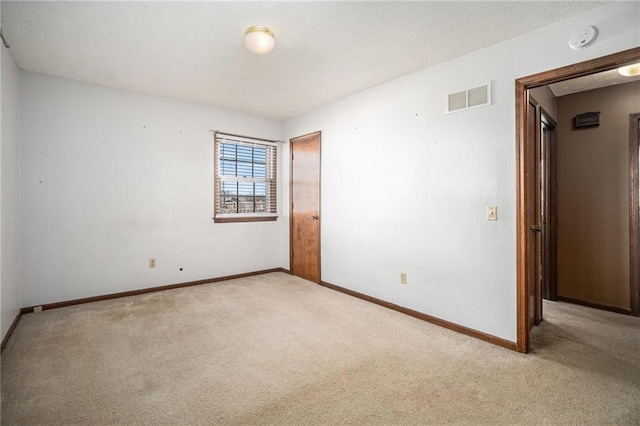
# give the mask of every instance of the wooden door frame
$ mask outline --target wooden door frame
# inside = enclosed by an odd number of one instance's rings
[[[290,273],[292,273],[293,257],[293,146],[294,140],[316,135],[318,136],[318,164],[319,170],[318,193],[318,214],[320,222],[318,228],[318,253],[317,257],[318,269],[318,285],[322,282],[321,246],[321,223],[322,219],[321,208],[321,184],[322,170],[321,151],[322,131],[316,131],[294,137],[289,139],[289,204],[288,202],[289,210],[289,267]]]
[[[543,223],[542,246],[542,272],[543,276],[542,281],[542,297],[551,300],[557,300],[557,150],[556,141],[557,123],[545,109],[540,106],[538,113],[540,125],[544,124],[549,130],[551,137],[549,140],[543,140],[543,132],[540,133],[541,143],[548,142],[547,146],[542,148],[544,152],[543,160],[545,175],[543,184],[544,188],[543,196],[544,200],[544,214],[546,223]]]
[[[629,115],[629,176],[630,182],[629,189],[630,247],[630,281],[631,285],[630,300],[631,315],[640,316],[640,230],[640,189],[639,174],[640,160],[639,156],[640,150],[639,128],[640,124],[640,113],[634,113]]]
[[[540,324],[542,320],[542,296],[543,262],[543,239],[540,233],[530,234],[537,239],[534,250],[539,257],[535,263],[536,267],[540,269],[534,274],[535,280],[533,284],[534,288],[528,288],[533,291],[529,294],[528,307],[532,308],[531,299],[531,294],[533,294],[534,299],[533,304],[534,313],[528,320],[528,325],[529,329]],[[536,180],[540,180],[540,170],[541,150],[540,141],[541,137],[540,114],[540,106],[538,102],[530,92],[527,92],[527,113],[533,109],[533,117],[527,115],[527,126],[531,126],[531,118],[533,118],[533,130],[532,134],[535,144],[533,152],[535,157],[533,163],[535,168],[534,175]],[[540,186],[536,183],[534,187],[537,193],[536,204],[534,208],[535,223],[529,223],[529,228],[533,225],[542,226],[540,221],[542,212],[537,210],[539,209],[541,198]],[[527,136],[531,130],[529,127]]]
[[[527,280],[527,246],[530,236],[529,227],[527,223],[527,213],[531,207],[528,203],[527,172],[526,167],[528,158],[526,149],[529,143],[527,136],[527,122],[528,90],[553,83],[618,68],[621,65],[635,61],[640,61],[640,47],[631,49],[583,62],[520,78],[515,81],[516,148],[516,251],[517,339],[517,351],[524,353],[530,352],[530,331],[528,325],[529,311],[528,304],[529,284]]]

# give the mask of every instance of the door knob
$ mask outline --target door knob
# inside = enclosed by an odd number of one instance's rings
[[[320,218],[316,215],[313,215],[309,218],[312,220],[317,220]]]
[[[530,228],[531,231],[533,232],[540,233],[541,231],[541,227],[537,225],[532,225]]]

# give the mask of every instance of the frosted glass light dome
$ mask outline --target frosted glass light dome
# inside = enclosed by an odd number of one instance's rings
[[[251,26],[245,32],[245,46],[252,52],[259,54],[264,54],[270,52],[273,48],[275,44],[275,41],[273,33],[269,28],[260,26]]]
[[[618,68],[618,73],[624,76],[631,77],[640,75],[640,63],[635,63],[637,64],[634,64]]]

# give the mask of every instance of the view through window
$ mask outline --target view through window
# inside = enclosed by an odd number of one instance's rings
[[[215,139],[216,148],[215,221],[228,221],[275,220],[277,212],[276,194],[277,158],[277,146],[275,142],[264,140],[225,134],[217,132]]]

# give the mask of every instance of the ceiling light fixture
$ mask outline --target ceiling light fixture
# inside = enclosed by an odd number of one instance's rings
[[[638,76],[640,75],[640,63],[635,63],[637,64],[633,64],[626,66],[618,68],[618,73],[621,75],[629,77]]]
[[[269,28],[261,26],[251,26],[245,32],[245,46],[252,52],[259,54],[264,54],[270,52],[273,48],[275,44],[274,34]]]

